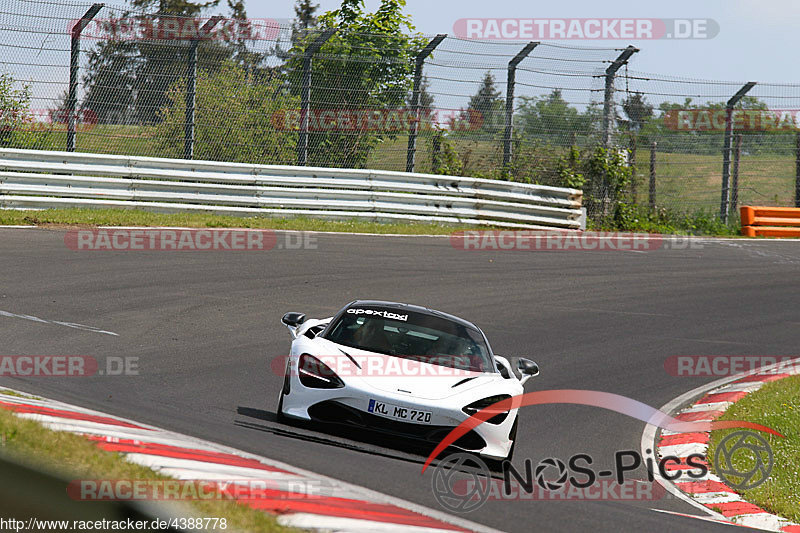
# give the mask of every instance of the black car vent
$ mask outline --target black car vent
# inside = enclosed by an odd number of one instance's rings
[[[341,352],[350,359],[351,362],[359,369],[361,369],[361,366],[354,357],[340,348],[338,348],[340,352]]]
[[[476,379],[477,376],[472,376],[474,377],[469,377],[462,380],[453,385],[451,388],[454,388],[459,386],[465,383],[474,379]]]

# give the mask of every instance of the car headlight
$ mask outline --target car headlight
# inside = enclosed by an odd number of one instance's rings
[[[343,388],[345,383],[337,376],[333,370],[320,360],[308,354],[303,354],[300,358],[298,364],[298,373],[301,384],[309,388],[328,389]]]
[[[471,416],[489,406],[501,401],[512,398],[510,395],[497,395],[485,398],[472,403],[462,409],[463,412]],[[496,410],[498,414],[487,420],[488,423],[498,425],[502,423],[507,417],[510,411],[502,411]]]

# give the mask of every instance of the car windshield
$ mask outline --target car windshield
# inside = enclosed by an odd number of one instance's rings
[[[325,337],[329,340],[341,345],[378,353],[422,361],[427,363],[475,372],[494,372],[489,350],[480,331],[445,318],[393,308],[367,307],[348,308],[331,327]]]

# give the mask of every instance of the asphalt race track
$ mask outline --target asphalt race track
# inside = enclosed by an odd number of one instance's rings
[[[497,354],[529,357],[539,362],[542,374],[527,385],[527,390],[586,389],[619,393],[658,408],[676,396],[716,378],[671,377],[663,366],[670,355],[796,355],[800,309],[800,247],[796,242],[705,241],[700,249],[646,251],[507,251],[467,252],[454,249],[447,238],[318,235],[318,249],[259,252],[75,252],[64,246],[64,230],[0,229],[0,311],[96,327],[119,334],[115,336],[16,317],[0,316],[1,355],[76,355],[138,357],[139,376],[0,378],[1,384],[212,440],[439,509],[430,489],[431,473],[420,475],[424,456],[371,439],[364,440],[277,423],[274,415],[281,378],[271,371],[269,361],[288,352],[290,335],[279,319],[287,311],[302,311],[310,317],[327,317],[352,299],[368,298],[404,301],[440,309],[473,321],[485,330]],[[722,530],[731,527],[651,510],[698,514],[697,510],[680,500],[664,499],[650,502],[490,502],[464,518],[506,531],[641,531]],[[529,456],[536,463],[547,456],[567,459],[575,453],[590,453],[598,469],[613,466],[614,451],[639,449],[644,423],[619,414],[590,407],[557,405],[523,408],[514,464]]]

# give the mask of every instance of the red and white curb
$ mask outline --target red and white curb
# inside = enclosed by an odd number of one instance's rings
[[[668,464],[664,468],[673,475],[679,471],[682,475],[671,481],[657,475],[657,480],[673,495],[707,512],[711,520],[726,522],[758,529],[787,533],[800,533],[800,525],[766,511],[758,506],[746,501],[720,478],[710,472],[700,478],[691,478],[687,475],[686,458],[693,454],[707,455],[710,437],[710,432],[677,432],[665,430],[658,431],[654,426],[647,426],[642,439],[642,448],[654,445],[658,457],[673,456],[681,458],[682,465]],[[790,364],[780,363],[720,380],[689,392],[666,405],[661,410],[682,421],[712,421],[718,418],[734,403],[750,393],[759,389],[766,383],[800,373],[800,368],[796,363],[799,359]],[[687,405],[689,400],[699,396],[697,400]]]
[[[241,503],[274,515],[282,525],[331,532],[376,532],[447,533],[470,531],[498,533],[493,529],[450,515],[269,459],[221,445],[110,415],[57,401],[32,396],[0,386],[0,408],[14,412],[19,417],[37,421],[50,429],[83,435],[104,450],[123,454],[128,462],[145,466],[161,474],[183,481],[204,481],[245,486],[245,490],[236,490],[234,498],[241,499]],[[5,390],[19,395],[1,394]]]

